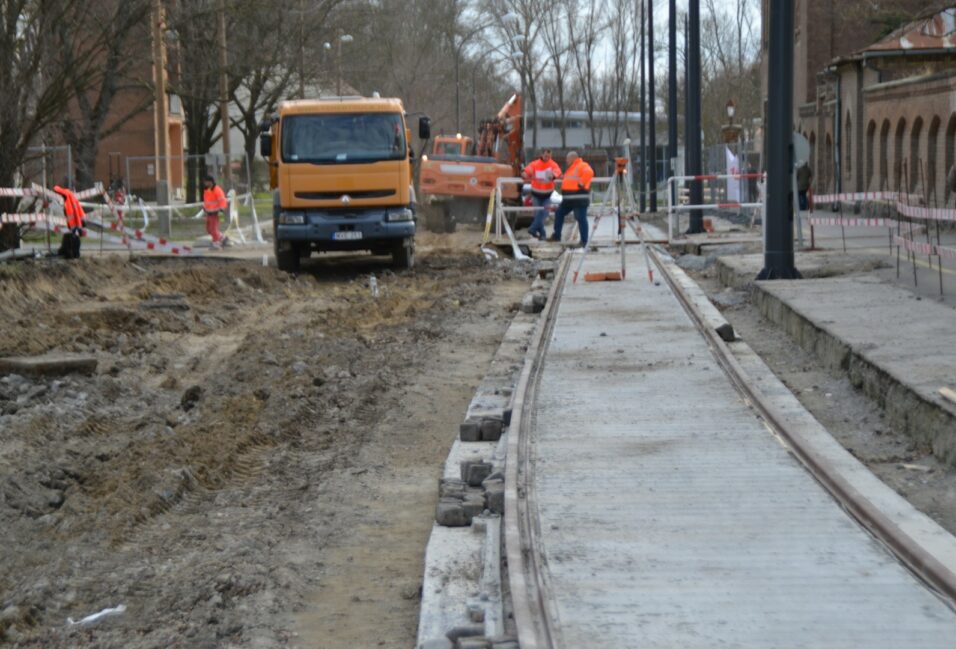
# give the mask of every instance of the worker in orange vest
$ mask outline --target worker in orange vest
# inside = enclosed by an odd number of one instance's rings
[[[554,231],[549,241],[561,241],[561,235],[564,219],[567,214],[573,211],[578,224],[582,246],[587,246],[588,236],[587,211],[590,200],[590,190],[594,172],[590,165],[581,158],[574,150],[567,154],[566,160],[567,164],[561,190],[562,200],[555,215]]]
[[[555,188],[554,179],[561,177],[561,169],[553,159],[551,149],[544,149],[541,153],[539,158],[528,164],[522,172],[522,178],[531,184],[531,196],[535,209],[533,221],[528,230],[529,235],[542,240],[547,236],[544,225],[548,207]]]
[[[219,221],[220,217],[228,207],[228,202],[222,188],[216,184],[215,178],[211,174],[207,174],[204,179],[203,208],[206,219],[206,230],[212,240],[212,247],[219,249],[224,242],[224,238],[219,229]]]
[[[55,185],[53,191],[63,198],[64,213],[66,217],[68,231],[64,236],[60,251],[61,255],[68,259],[80,258],[80,251],[81,237],[83,232],[85,213],[83,208],[74,192],[68,188]]]

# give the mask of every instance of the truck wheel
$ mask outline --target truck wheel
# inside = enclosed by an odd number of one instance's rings
[[[398,269],[410,269],[414,267],[414,262],[415,258],[414,251],[414,238],[410,237],[399,241],[392,250],[393,266]]]
[[[278,269],[286,272],[293,273],[298,271],[300,266],[300,250],[295,246],[290,245],[288,248],[280,249],[278,240],[275,245],[275,256]]]
[[[20,235],[19,226],[12,224],[8,224],[4,225],[0,225],[0,252],[16,249],[20,247]]]

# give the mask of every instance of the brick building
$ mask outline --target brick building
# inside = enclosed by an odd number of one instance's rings
[[[954,3],[896,2],[797,0],[795,6],[794,88],[793,127],[810,141],[815,193],[906,188],[939,205],[955,200],[945,187],[945,173],[954,163],[954,136],[956,129],[956,43]],[[763,48],[767,51],[768,1],[763,0]]]

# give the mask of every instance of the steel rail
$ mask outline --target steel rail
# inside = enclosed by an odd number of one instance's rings
[[[951,606],[956,602],[956,574],[917,541],[903,530],[885,513],[862,494],[842,475],[840,471],[822,456],[801,436],[795,433],[789,424],[786,415],[755,387],[727,344],[706,321],[703,315],[660,257],[658,251],[652,250],[651,255],[673,293],[696,326],[706,338],[716,359],[739,392],[778,435],[785,440],[794,454],[805,467],[844,509],[885,546],[912,572],[934,590],[948,600]]]
[[[536,394],[541,370],[549,344],[572,255],[563,255],[537,328],[516,388],[507,448],[504,530],[510,589],[517,635],[522,649],[555,649],[560,646],[560,621],[548,596],[549,588],[545,559],[539,551],[540,535],[533,481],[533,457],[529,454]],[[785,441],[794,455],[843,508],[901,561],[914,574],[953,606],[956,601],[956,575],[861,493],[829,462],[791,428],[784,413],[755,387],[727,344],[712,327],[655,249],[651,248],[650,254],[673,294],[706,340],[716,360],[743,398],[778,436]]]
[[[559,632],[556,615],[547,597],[548,587],[542,554],[538,550],[539,527],[532,476],[533,462],[529,454],[530,437],[538,382],[570,264],[571,255],[566,254],[561,257],[547,300],[531,342],[514,394],[511,424],[508,435],[505,477],[504,541],[513,611],[520,649],[552,649],[557,646]]]

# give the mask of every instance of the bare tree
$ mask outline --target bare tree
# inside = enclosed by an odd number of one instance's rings
[[[137,42],[149,42],[147,19],[150,7],[148,0],[102,0],[91,4],[73,23],[57,22],[62,61],[72,70],[77,68],[77,58],[94,63],[85,75],[69,75],[67,80],[73,97],[70,110],[61,115],[59,126],[63,140],[72,147],[76,163],[76,181],[81,186],[93,184],[100,140],[118,131],[132,118],[152,104],[148,79],[135,77],[137,58],[129,55]],[[113,113],[116,98],[126,91],[130,91],[131,101],[119,115]],[[70,30],[80,30],[89,49],[78,49],[69,35]]]
[[[95,48],[90,45],[88,34],[80,30],[88,3],[73,0],[0,0],[0,86],[3,90],[0,105],[0,186],[11,187],[29,147],[68,110],[70,102],[79,90],[86,91],[94,76],[97,61]],[[0,249],[17,247],[20,232],[14,227],[1,227],[0,232]],[[0,211],[13,211],[11,200],[5,199],[0,204]],[[64,60],[64,52],[71,52],[70,61]]]
[[[568,107],[569,90],[566,76],[570,71],[573,53],[568,33],[566,29],[568,5],[556,2],[546,4],[542,18],[542,38],[551,66],[550,70],[544,75],[553,83],[555,101],[559,115],[559,128],[562,149],[567,146],[567,125],[566,118]]]
[[[600,0],[587,0],[583,2],[576,0],[563,0],[566,10],[568,34],[573,56],[578,84],[588,117],[592,143],[597,143],[599,139],[596,127],[595,116],[598,101],[597,88],[598,77],[596,59],[607,24],[605,18],[605,4]],[[584,8],[579,10],[580,4],[584,4]]]

